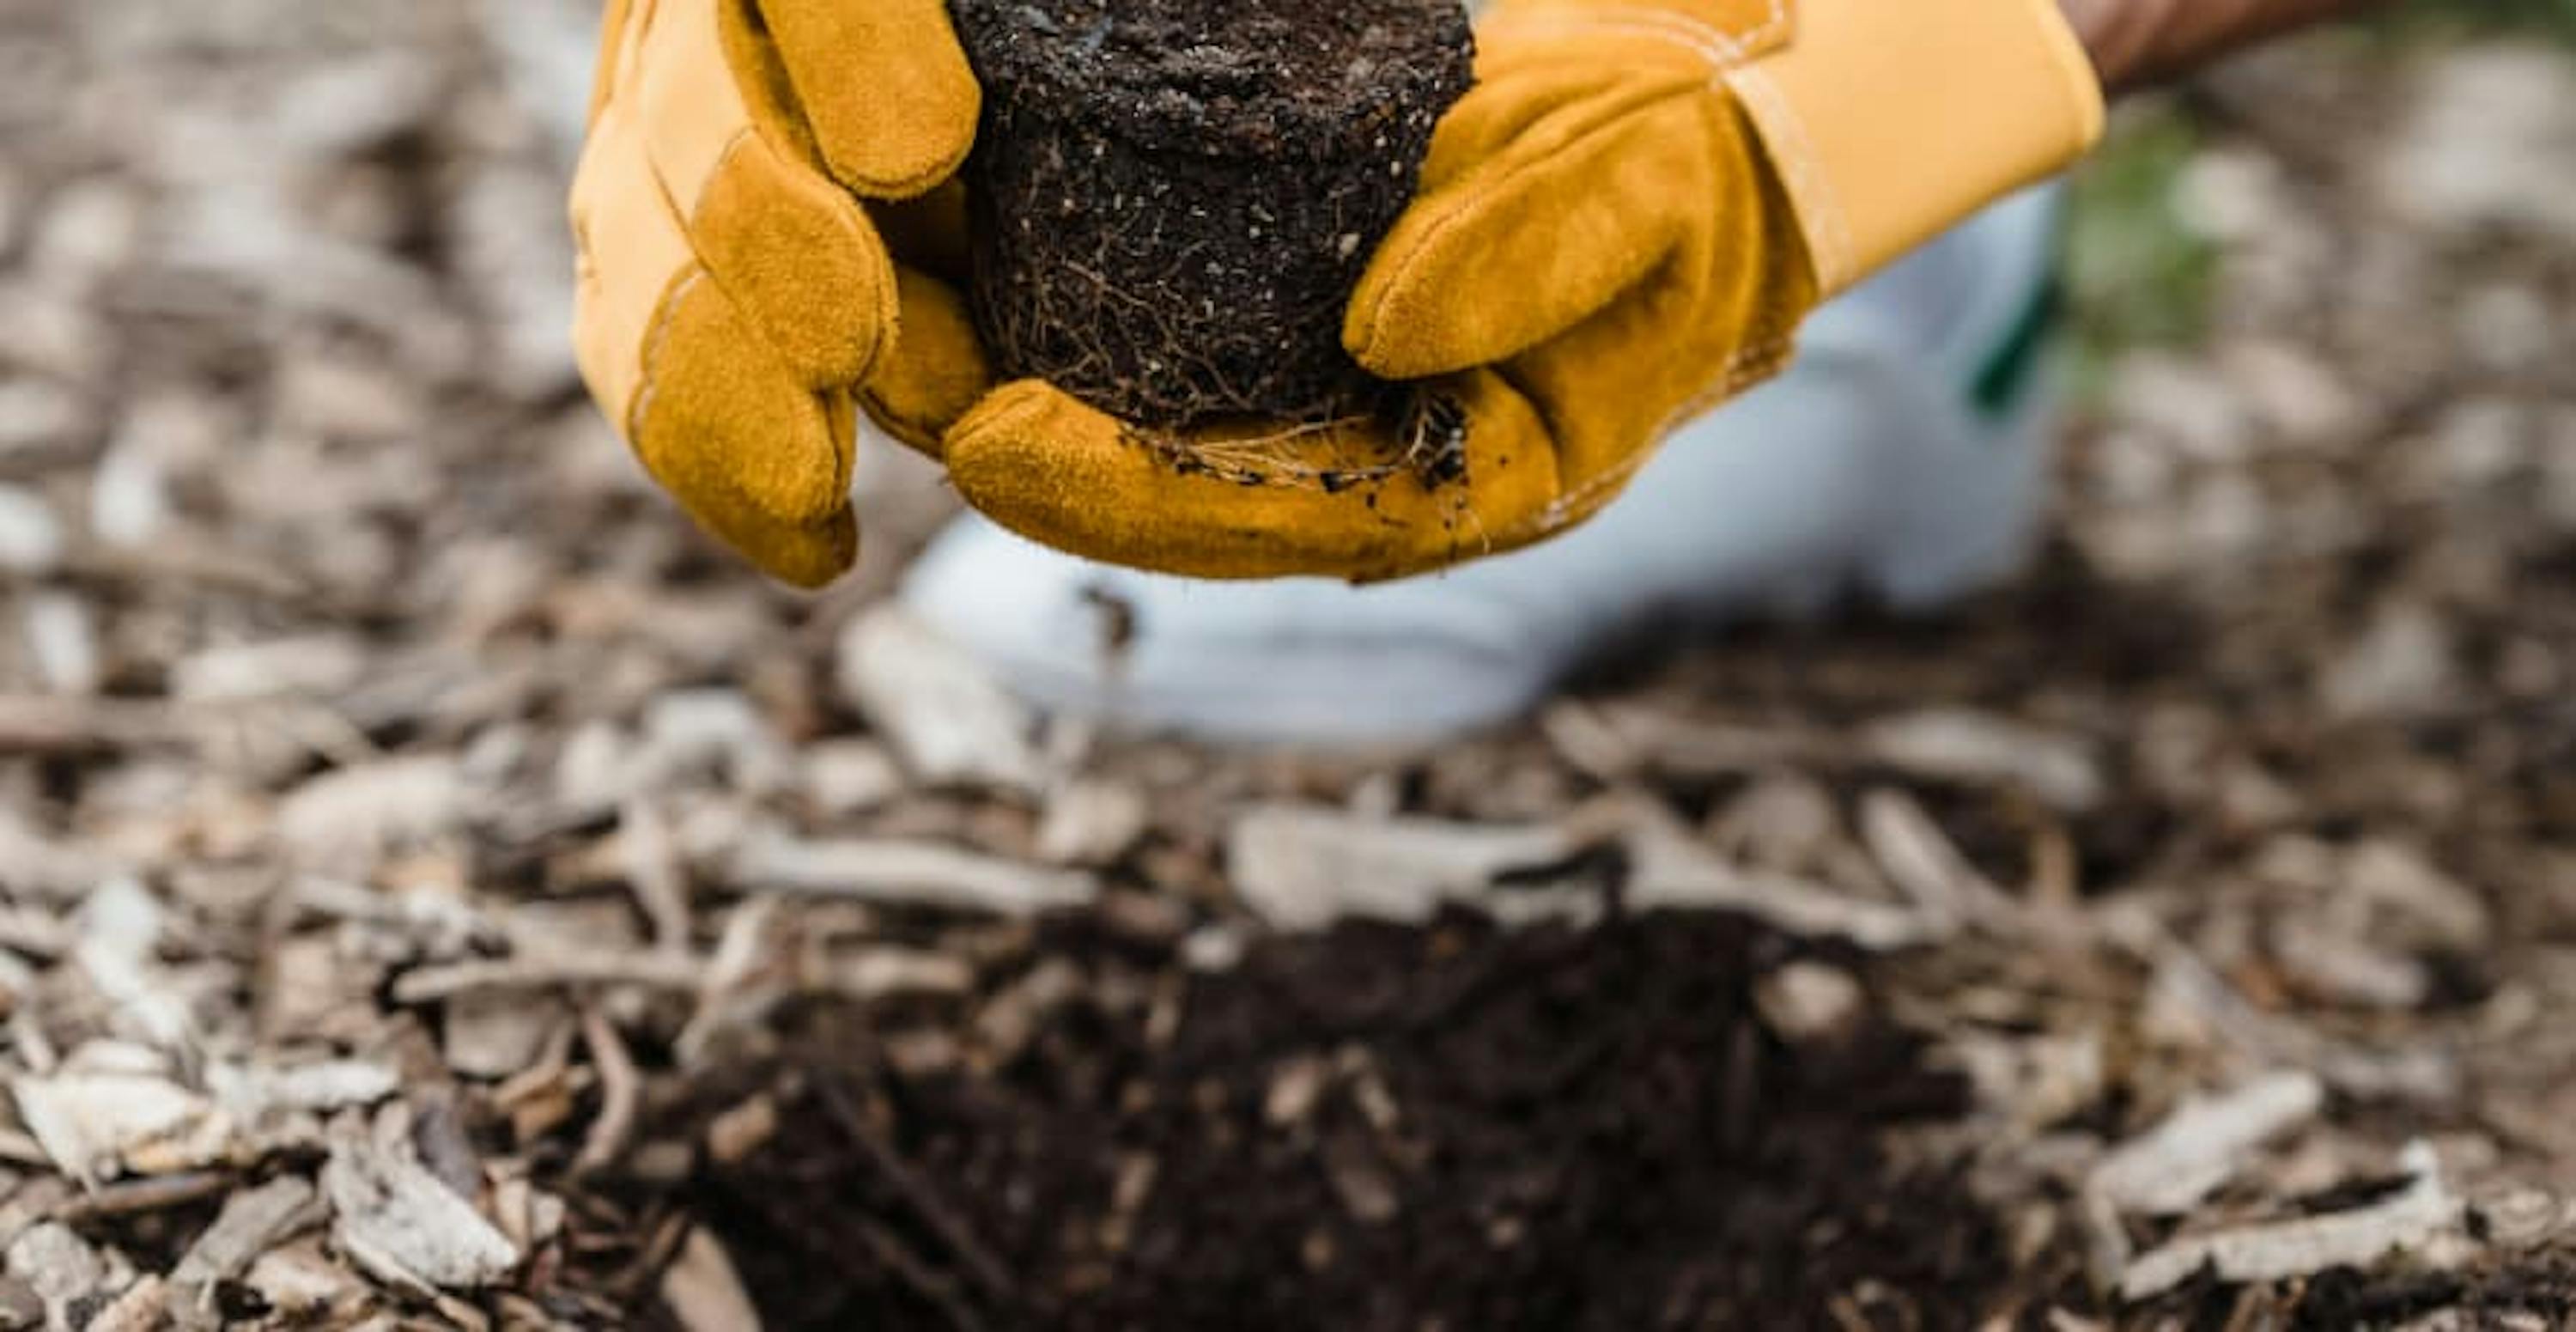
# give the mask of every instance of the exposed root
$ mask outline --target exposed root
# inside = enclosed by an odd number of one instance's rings
[[[1469,419],[1462,403],[1446,393],[1409,386],[1390,386],[1377,403],[1365,411],[1345,411],[1254,435],[1192,434],[1130,426],[1128,440],[1154,454],[1180,475],[1209,476],[1248,487],[1301,488],[1336,495],[1411,475],[1427,492],[1462,486],[1468,476]],[[1339,439],[1347,461],[1318,466],[1305,446],[1318,439]]]

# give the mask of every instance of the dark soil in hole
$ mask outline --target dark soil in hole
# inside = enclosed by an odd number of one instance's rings
[[[1381,396],[1341,347],[1347,297],[1375,248],[1412,197],[1434,125],[1471,82],[1472,35],[1460,0],[952,0],[958,27],[986,94],[986,120],[967,174],[973,201],[976,317],[1006,374],[1045,378],[1122,419],[1163,430],[1232,415],[1308,420],[1375,406]]]
[[[783,1107],[783,1133],[755,1158],[705,1179],[696,1212],[718,1226],[775,1327],[1322,1328],[1968,1327],[2009,1279],[2000,1236],[1952,1180],[1907,1177],[1879,1149],[1884,1128],[1962,1111],[1963,1087],[1923,1067],[1915,1042],[1875,1015],[1831,1047],[1787,1049],[1757,1019],[1750,986],[1800,948],[1732,918],[1667,916],[1511,934],[1462,918],[1425,931],[1366,926],[1260,946],[1235,975],[1187,980],[1125,1014],[1088,1000],[1059,1011],[1018,1060],[989,1076],[902,1077],[874,1057],[867,1023],[844,1010],[807,1014],[784,1062],[801,1093]]]

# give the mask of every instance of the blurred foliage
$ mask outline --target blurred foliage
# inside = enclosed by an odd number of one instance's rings
[[[2198,341],[2206,326],[2219,259],[2213,246],[2184,223],[2178,211],[2178,185],[2200,146],[2200,133],[2184,112],[2161,103],[2124,112],[2105,144],[2074,180],[2070,247],[2065,273],[2077,347],[2078,388],[2088,399],[2101,382],[2109,360],[2122,350],[2143,345],[2178,345]]]
[[[2177,207],[2178,188],[2203,139],[2184,99],[2161,98],[2125,107],[2107,141],[2074,179],[2071,243],[2066,275],[2077,347],[2078,389],[2089,402],[2104,383],[2111,360],[2124,348],[2194,344],[2205,332],[2219,263],[2214,247],[2185,224]],[[2576,0],[2398,0],[2365,22],[2366,40],[2409,46],[2505,33],[2550,38],[2576,46]]]
[[[2426,37],[2507,30],[2544,33],[2576,44],[2576,0],[2404,0],[2374,21],[2381,32],[2406,40],[2419,40]]]

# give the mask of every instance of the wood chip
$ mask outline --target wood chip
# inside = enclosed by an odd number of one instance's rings
[[[212,1171],[194,1171],[102,1184],[56,1210],[56,1219],[72,1222],[90,1221],[102,1218],[133,1216],[182,1208],[225,1193],[234,1183],[232,1174]]]
[[[2344,867],[2343,890],[2405,919],[2410,927],[2398,937],[2408,942],[2461,950],[2484,948],[2492,936],[2492,913],[2479,894],[2446,873],[2417,847],[2382,838],[2355,847]]]
[[[65,593],[41,593],[29,600],[24,619],[26,635],[38,672],[46,688],[57,695],[86,696],[97,694],[104,681],[104,664],[101,658],[97,623],[88,601]]]
[[[656,946],[667,952],[686,953],[693,944],[692,911],[686,873],[668,823],[659,810],[648,801],[630,801],[622,814],[619,842],[626,878],[652,928]]]
[[[89,1185],[128,1170],[157,1173],[194,1169],[225,1160],[235,1142],[236,1124],[210,1099],[161,1076],[146,1073],[63,1071],[51,1076],[23,1076],[9,1084],[21,1118],[55,1164],[70,1177]]]
[[[1868,998],[1859,981],[1846,970],[1819,963],[1802,961],[1790,964],[1763,978],[1756,991],[1756,1001],[1767,1024],[1782,1038],[1793,1043],[1829,1042],[1848,1032],[1863,1014]]]
[[[0,571],[22,576],[47,574],[61,562],[66,544],[62,523],[50,505],[40,496],[18,487],[0,484]]]
[[[995,681],[984,663],[948,642],[901,606],[887,603],[854,620],[841,641],[838,668],[843,693],[893,747],[909,771],[921,782],[937,786],[982,786],[1033,793],[1043,785],[1043,763],[1031,739],[1036,729],[1031,712]]]
[[[1231,884],[1249,909],[1274,928],[1290,931],[1317,931],[1344,917],[1418,923],[1433,918],[1444,904],[1483,901],[1494,879],[1507,871],[1543,865],[1570,857],[1578,843],[1554,827],[1498,827],[1420,820],[1379,820],[1311,807],[1278,806],[1254,810],[1235,821],[1226,846]]]
[[[1863,797],[1860,813],[1861,830],[1872,854],[1891,881],[1927,913],[1946,924],[1968,923],[1987,928],[2010,928],[2020,918],[2020,905],[1971,864],[1917,800],[1899,791],[1880,788]]]
[[[730,1165],[740,1164],[772,1140],[780,1128],[780,1114],[774,1097],[764,1093],[749,1099],[718,1116],[709,1124],[706,1137],[708,1154],[718,1162]]]
[[[619,783],[621,798],[633,798],[675,783],[695,772],[712,771],[729,780],[734,789],[757,794],[781,790],[792,778],[793,764],[789,751],[749,697],[734,689],[676,691],[655,698],[644,713],[642,744],[630,760],[626,778]]]
[[[1055,1009],[1081,995],[1087,982],[1080,968],[1065,958],[1049,958],[991,998],[975,1018],[975,1032],[994,1061],[1005,1063],[1017,1057]]]
[[[320,1182],[334,1212],[333,1241],[362,1267],[383,1280],[426,1293],[435,1288],[472,1289],[498,1282],[522,1261],[518,1249],[482,1215],[416,1163],[360,1136],[346,1135],[334,1141]]]
[[[1845,939],[1870,951],[1889,951],[1925,945],[1951,935],[1939,920],[1910,909],[1838,893],[1827,887],[1783,875],[1739,870],[1706,850],[1659,814],[1635,822],[1627,843],[1632,858],[1627,900],[1632,909],[1722,910],[1740,912],[1797,936]]]
[[[155,956],[168,914],[159,900],[134,877],[119,875],[98,886],[83,904],[77,922],[79,941],[73,953],[82,973],[119,1015],[122,1032],[166,1051],[191,1051],[198,1042],[187,998],[175,989]]]
[[[161,1276],[146,1275],[127,1288],[105,1307],[94,1313],[83,1326],[83,1332],[150,1332],[165,1325],[169,1292]]]
[[[30,1285],[52,1316],[58,1317],[69,1304],[89,1297],[109,1281],[109,1267],[96,1249],[67,1226],[49,1221],[32,1225],[11,1241],[6,1250],[7,1274]]]
[[[366,863],[395,845],[418,840],[454,828],[463,815],[466,789],[455,760],[441,755],[391,760],[333,772],[314,779],[290,794],[278,807],[277,830],[286,849],[302,863],[320,865]]]
[[[0,884],[18,893],[54,902],[77,899],[120,871],[118,863],[94,846],[64,842],[47,835],[15,810],[0,805]],[[8,720],[0,715],[0,754],[7,754]],[[5,714],[9,704],[0,700],[0,714]]]
[[[2336,1004],[2404,1011],[2422,1006],[2433,994],[2435,981],[2428,967],[2413,958],[2399,955],[2356,936],[2343,926],[2303,913],[2274,922],[2266,937],[2269,951],[2289,980],[2305,992]]]
[[[2100,1103],[2112,1081],[2101,1033],[2086,1031],[2018,1037],[1972,1031],[1959,1034],[1950,1042],[1951,1055],[1963,1067],[1978,1090],[1980,1101],[1998,1112],[2018,1132],[2030,1136]]]
[[[1383,1225],[1395,1219],[1402,1207],[1396,1183],[1389,1175],[1373,1150],[1356,1134],[1343,1134],[1331,1139],[1324,1148],[1326,1174],[1335,1194],[1352,1218],[1367,1226]]]
[[[43,961],[58,959],[72,948],[75,942],[75,934],[69,925],[57,916],[41,910],[0,905],[0,948]]]
[[[2206,1268],[2222,1282],[2237,1284],[2308,1276],[2338,1267],[2365,1267],[2397,1253],[2425,1255],[2438,1237],[2461,1221],[2461,1207],[2448,1190],[2431,1145],[2419,1141],[2406,1147],[2399,1165],[2412,1180],[2403,1190],[2381,1202],[2362,1209],[2276,1223],[2238,1227],[2176,1240],[2138,1256],[2121,1275],[2118,1288],[2123,1299],[2140,1300],[2173,1289]]]
[[[1812,733],[1785,727],[1739,726],[1698,722],[1640,705],[1566,705],[1553,709],[1542,719],[1551,739],[1578,764],[1610,781],[1624,780],[1646,770],[1677,778],[1733,777],[1818,761],[1828,756],[1828,746]]]
[[[2080,738],[1986,713],[1947,710],[1922,712],[1877,722],[1860,733],[1861,748],[1873,761],[1913,776],[1948,782],[2017,787],[2068,813],[2082,813],[2101,803],[2107,783],[2092,746]]]
[[[2444,1049],[2420,1046],[2382,1051],[2335,1039],[2289,1017],[2260,1010],[2160,926],[2128,913],[2111,916],[2106,933],[2156,966],[2150,999],[2186,1013],[2223,1039],[2266,1064],[2306,1067],[2346,1094],[2369,1098],[2394,1098],[2439,1103],[2457,1096],[2461,1075],[2455,1059]]]
[[[1280,1129],[1305,1124],[1333,1077],[1333,1065],[1321,1056],[1297,1056],[1285,1061],[1273,1071],[1264,1099],[1263,1119],[1271,1128]]]
[[[1128,785],[1098,781],[1082,781],[1067,785],[1050,798],[1035,841],[1037,858],[1056,865],[1101,866],[1118,859],[1144,835],[1150,822],[1150,810],[1144,793]]]
[[[341,1310],[350,1310],[371,1297],[367,1287],[345,1268],[325,1255],[318,1242],[307,1240],[266,1252],[255,1260],[242,1280],[273,1310],[285,1318],[319,1318]]]
[[[319,1113],[372,1106],[394,1096],[401,1086],[400,1074],[390,1066],[361,1060],[334,1060],[284,1066],[218,1064],[207,1069],[206,1084],[229,1113],[246,1124],[269,1114],[298,1111]]]
[[[442,1050],[447,1066],[462,1077],[495,1080],[515,1074],[535,1062],[552,1037],[572,1018],[570,1007],[553,996],[532,996],[518,989],[496,987],[455,993],[446,999],[441,1024]]]
[[[52,695],[0,695],[0,757],[71,757],[125,753],[139,748],[185,745],[191,737],[174,711],[160,705],[93,699],[75,699]]]
[[[476,992],[566,989],[629,984],[649,989],[689,991],[697,989],[705,973],[705,964],[696,958],[644,953],[551,951],[523,957],[421,968],[401,976],[393,985],[392,998],[403,1004],[425,1004]]]
[[[332,633],[257,643],[219,646],[200,651],[173,664],[171,686],[174,698],[191,703],[235,702],[286,695],[335,693],[360,683],[370,667],[364,644],[349,634]]]
[[[594,1008],[585,1008],[580,1017],[581,1030],[599,1075],[603,1104],[573,1163],[576,1174],[604,1169],[620,1157],[633,1133],[640,1109],[641,1081],[633,1059],[615,1026]]]
[[[2303,1072],[2283,1072],[2264,1077],[2222,1094],[2189,1098],[2154,1128],[2110,1152],[2088,1176],[2087,1187],[2123,1211],[2150,1216],[2166,1216],[2184,1212],[2218,1189],[2240,1170],[2254,1149],[2311,1121],[2323,1109],[2326,1088],[2314,1075]]]
[[[949,953],[878,946],[833,961],[822,981],[824,989],[860,999],[963,997],[973,992],[977,973],[969,960]]]
[[[774,833],[757,834],[731,862],[730,877],[739,887],[813,896],[1021,916],[1084,905],[1096,897],[1099,885],[1089,875],[1032,866],[934,843],[872,840],[805,841]]]
[[[799,786],[818,814],[828,818],[842,818],[878,808],[900,796],[906,787],[902,770],[882,746],[867,741],[831,741],[807,747],[799,756]]]
[[[703,1228],[692,1228],[678,1255],[663,1276],[659,1292],[670,1313],[687,1332],[759,1332],[763,1324],[739,1274],[720,1242]]]
[[[170,1274],[174,1316],[183,1326],[211,1329],[223,1321],[213,1305],[215,1283],[241,1277],[255,1260],[298,1232],[323,1220],[316,1189],[301,1177],[284,1174],[266,1183],[231,1195],[214,1222],[190,1246]]]

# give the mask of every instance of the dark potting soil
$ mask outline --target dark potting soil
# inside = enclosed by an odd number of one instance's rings
[[[1472,81],[1472,36],[1461,0],[951,0],[962,38],[986,95],[984,125],[967,171],[975,233],[974,307],[980,327],[1007,375],[1043,377],[1120,418],[1151,428],[1177,428],[1227,416],[1311,419],[1375,405],[1380,396],[1341,346],[1346,301],[1372,253],[1413,195],[1434,126]]]
[[[881,1057],[870,1024],[847,1009],[803,1012],[781,1061],[781,1132],[752,1158],[702,1175],[690,1211],[718,1229],[773,1328],[1462,1329],[1972,1327],[2011,1277],[2000,1235],[1954,1181],[1894,1169],[1878,1145],[1887,1127],[1960,1113],[1964,1088],[1923,1065],[1917,1045],[1875,1011],[1834,1042],[1790,1049],[1766,1031],[1751,999],[1756,979],[1804,949],[1731,917],[1662,916],[1510,933],[1461,917],[1424,930],[1349,925],[1323,938],[1261,943],[1233,974],[1190,978],[1164,961],[1099,956],[1085,966],[1090,996],[1057,1009],[1014,1061],[985,1073],[906,1077]],[[1123,988],[1138,999],[1119,1007],[1096,997]]]

